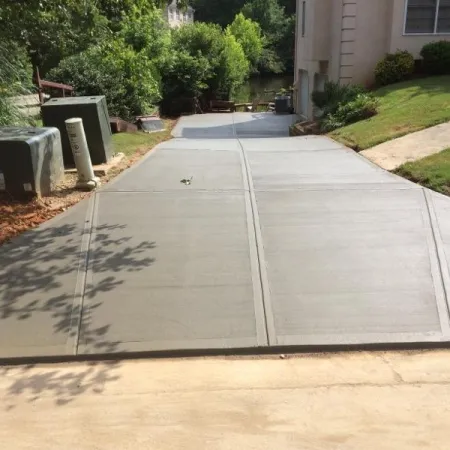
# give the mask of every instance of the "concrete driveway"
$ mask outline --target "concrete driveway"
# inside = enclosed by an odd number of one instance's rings
[[[441,342],[450,338],[447,296],[449,285],[450,200],[383,171],[349,149],[325,137],[285,138],[291,116],[239,113],[184,117],[174,131],[174,139],[161,145],[137,165],[62,216],[0,248],[0,358],[139,352],[238,349],[281,347]]]

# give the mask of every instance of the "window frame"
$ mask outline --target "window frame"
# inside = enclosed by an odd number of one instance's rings
[[[441,0],[437,0],[436,5],[435,15],[434,22],[434,28],[433,32],[418,33],[408,32],[406,30],[408,10],[410,0],[405,0],[404,12],[403,35],[406,36],[446,36],[450,35],[450,31],[446,32],[438,32],[439,17],[439,13],[440,5]]]
[[[302,24],[301,32],[301,36],[304,37],[305,37],[306,33],[306,0],[302,1],[302,19],[301,26]]]

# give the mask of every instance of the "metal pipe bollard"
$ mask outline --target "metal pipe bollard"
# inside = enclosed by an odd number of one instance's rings
[[[65,121],[67,131],[74,158],[74,159],[78,174],[77,188],[87,190],[93,190],[100,185],[99,178],[95,177],[86,138],[82,120],[81,118],[72,118]]]

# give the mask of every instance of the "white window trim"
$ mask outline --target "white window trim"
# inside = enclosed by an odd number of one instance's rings
[[[450,32],[439,32],[437,31],[438,21],[438,15],[440,4],[440,0],[437,0],[436,9],[435,19],[434,32],[430,33],[416,33],[406,32],[407,15],[408,9],[409,0],[405,0],[404,15],[403,32],[403,36],[449,36]]]

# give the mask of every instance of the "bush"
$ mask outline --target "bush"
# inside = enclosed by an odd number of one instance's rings
[[[324,132],[329,132],[333,130],[358,121],[367,119],[377,114],[378,101],[371,95],[367,93],[361,93],[357,95],[355,99],[347,103],[341,103],[338,107],[335,113],[327,115],[322,121],[321,126],[321,130]]]
[[[0,126],[13,125],[25,125],[32,121],[23,115],[18,107],[15,106],[11,101],[12,96],[22,95],[30,93],[32,74],[32,68],[25,49],[10,41],[3,41],[0,45]]]
[[[224,38],[224,46],[222,52],[221,52],[220,65],[218,69],[219,80],[218,93],[227,98],[236,91],[237,88],[243,84],[248,77],[250,72],[250,64],[241,45],[231,33],[226,30]]]
[[[250,66],[243,49],[229,30],[224,32],[219,26],[212,24],[196,23],[181,27],[173,32],[173,47],[175,51],[183,55],[183,64],[191,64],[191,68],[185,66],[181,72],[186,75],[191,72],[199,74],[202,78],[192,79],[187,78],[178,81],[172,76],[172,82],[180,85],[192,84],[188,92],[196,91],[200,85],[204,86],[201,93],[207,97],[212,96],[219,96],[226,98],[239,86],[245,81],[249,74]],[[176,86],[167,86],[166,79],[166,71],[173,74],[173,68],[163,70],[162,76],[165,86],[165,92],[181,90]]]
[[[73,85],[77,95],[106,95],[110,114],[119,116],[126,119],[152,111],[154,106],[161,98],[161,92],[159,74],[152,61],[143,55],[137,53],[121,39],[91,47],[86,51],[74,56],[62,60],[58,67],[52,70],[47,77],[51,80]]]
[[[315,107],[321,110],[323,116],[327,116],[336,112],[341,104],[344,104],[353,101],[358,95],[366,92],[365,88],[359,85],[341,85],[335,82],[326,82],[323,91],[313,91],[312,96],[312,100]]]
[[[382,86],[406,80],[413,74],[415,67],[415,63],[413,55],[407,51],[398,51],[392,54],[390,53],[385,56],[386,57],[377,63],[375,70],[375,79],[378,85]]]
[[[231,33],[241,45],[246,57],[250,64],[252,72],[257,72],[257,66],[261,58],[263,50],[263,39],[260,27],[258,23],[254,22],[250,19],[245,18],[243,14],[239,13],[231,24],[226,29]]]
[[[439,75],[450,74],[450,41],[436,41],[428,44],[423,47],[420,53],[423,59],[423,68],[425,72],[434,75]]]

